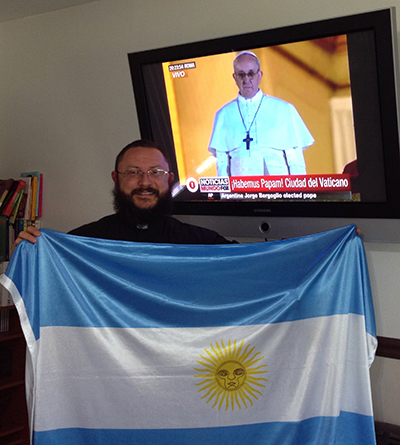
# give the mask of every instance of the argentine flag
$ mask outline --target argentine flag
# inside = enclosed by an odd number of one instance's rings
[[[44,230],[36,244],[24,242],[19,245],[1,282],[12,294],[28,345],[27,380],[28,397],[34,445],[127,444],[176,445],[251,444],[286,445],[375,444],[369,372],[376,348],[375,322],[368,272],[362,243],[354,225],[329,232],[278,242],[214,246],[151,244],[93,239]]]

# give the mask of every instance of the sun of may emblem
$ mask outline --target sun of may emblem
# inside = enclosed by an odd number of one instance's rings
[[[262,384],[268,380],[261,375],[267,373],[265,369],[267,365],[258,363],[265,357],[259,357],[260,352],[254,352],[255,347],[251,348],[248,344],[244,349],[244,340],[237,346],[237,339],[232,344],[230,338],[227,347],[221,339],[220,346],[217,341],[214,346],[210,344],[210,350],[204,349],[208,356],[200,355],[201,360],[197,361],[203,368],[193,368],[199,373],[193,377],[202,379],[194,385],[202,387],[197,391],[200,393],[205,392],[201,399],[207,398],[207,403],[214,401],[212,408],[218,406],[218,411],[224,405],[226,412],[230,406],[233,412],[236,404],[240,410],[243,404],[247,409],[247,403],[253,404],[252,398],[259,400],[257,395],[261,396],[262,394],[259,389],[266,386]]]

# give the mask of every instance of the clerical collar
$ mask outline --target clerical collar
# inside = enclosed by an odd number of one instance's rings
[[[261,89],[259,89],[257,93],[251,98],[248,99],[244,98],[241,94],[238,94],[238,100],[240,104],[245,104],[243,103],[250,104],[257,104],[262,98],[263,97],[263,93]]]

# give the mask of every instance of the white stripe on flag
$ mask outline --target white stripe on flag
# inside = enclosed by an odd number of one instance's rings
[[[276,324],[209,328],[96,328],[50,327],[42,328],[38,348],[35,431],[43,431],[61,428],[114,428],[131,429],[197,428],[285,421],[297,421],[320,416],[337,416],[343,411],[372,416],[372,406],[369,393],[364,389],[369,387],[369,375],[367,358],[368,336],[365,332],[364,317],[352,314],[346,314]],[[217,353],[222,341],[227,348],[230,340],[232,354],[219,359],[221,363],[230,361],[244,339],[243,351],[249,345],[247,360],[261,358],[257,363],[248,365],[246,382],[260,392],[253,392],[257,399],[242,387],[246,408],[240,396],[226,407],[225,401],[220,408],[212,392],[204,399],[207,390],[200,391],[205,385],[202,378],[196,377],[208,363],[214,374],[218,366]],[[229,393],[213,378],[210,386],[225,395]],[[250,375],[251,370],[258,367],[259,374]]]

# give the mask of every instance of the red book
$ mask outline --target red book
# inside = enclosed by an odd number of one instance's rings
[[[20,190],[24,188],[26,184],[26,182],[22,180],[21,180],[14,181],[18,184],[17,185],[12,195],[3,209],[2,214],[8,216],[10,216],[12,212],[15,202]]]
[[[5,197],[2,201],[0,208],[0,214],[2,214],[6,206],[12,197],[18,185],[18,181],[12,180],[12,182],[6,194],[5,193]]]
[[[2,205],[5,200],[12,185],[14,181],[13,179],[7,179],[9,180],[4,180],[1,182],[0,189],[0,206]]]

